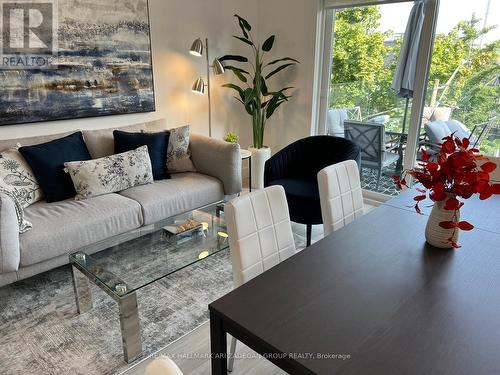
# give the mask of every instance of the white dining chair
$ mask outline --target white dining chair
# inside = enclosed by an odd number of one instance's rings
[[[171,359],[163,355],[161,355],[155,359],[147,366],[145,371],[145,375],[183,375],[182,371],[179,368]]]
[[[320,202],[322,214],[324,231],[324,236],[328,235],[360,217],[372,207],[365,206],[363,200],[358,164],[353,160],[348,160],[335,164],[331,165],[321,170],[318,174],[318,184],[320,196]]]
[[[250,280],[295,254],[296,251],[285,192],[282,186],[275,185],[239,197],[227,203],[224,209],[228,232],[233,272],[233,280],[235,288]],[[236,339],[232,337],[231,344],[228,371],[232,372],[234,361],[234,355],[236,348]]]

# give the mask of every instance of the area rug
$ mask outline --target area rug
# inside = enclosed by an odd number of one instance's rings
[[[0,374],[16,375],[83,374],[89,375],[114,374],[121,372],[129,366],[123,360],[123,356],[117,305],[114,301],[97,287],[92,286],[94,308],[85,314],[77,315],[70,266],[65,266],[31,278],[0,288]],[[151,354],[208,320],[208,304],[232,290],[232,274],[229,252],[223,252],[176,273],[137,292],[140,316],[144,355]]]
[[[124,363],[117,306],[114,301],[97,287],[91,284],[94,309],[79,316],[76,309],[70,266],[64,266],[19,282],[0,288],[0,374],[4,375],[97,375],[118,374],[134,364]],[[225,251],[186,268],[137,292],[144,357],[158,351],[208,320],[208,304],[232,290],[232,271],[229,252]],[[297,233],[303,226],[294,225],[294,235],[297,248],[303,248],[305,241],[302,235]],[[321,228],[314,228],[320,237]]]

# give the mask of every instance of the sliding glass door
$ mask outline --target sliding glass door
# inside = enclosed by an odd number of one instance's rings
[[[398,194],[391,177],[401,172],[405,165],[405,157],[414,158],[417,150],[417,137],[408,135],[419,133],[420,122],[412,120],[412,111],[422,112],[422,105],[414,100],[398,97],[391,87],[409,15],[413,5],[413,1],[387,2],[378,1],[376,5],[367,5],[351,6],[348,1],[343,8],[332,8],[325,11],[324,55],[322,80],[323,84],[320,106],[318,133],[350,138],[362,148],[361,180],[364,189],[378,193],[392,195]],[[431,27],[429,38],[420,42],[431,50],[433,20],[426,20]],[[421,80],[426,80],[426,68],[420,74]],[[423,88],[414,95],[423,95]],[[435,13],[427,11],[432,19]]]
[[[461,136],[470,136],[473,143],[483,154],[500,157],[500,128],[498,116],[500,105],[500,30],[499,25],[500,1],[485,0],[461,1],[458,8],[456,0],[441,0],[437,27],[424,110],[422,119],[421,140],[418,149],[417,158],[423,148],[430,153],[434,152],[442,134],[452,131]]]

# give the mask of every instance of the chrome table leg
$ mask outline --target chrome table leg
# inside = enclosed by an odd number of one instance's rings
[[[142,346],[137,301],[136,294],[135,292],[118,299],[119,311],[124,356],[125,362],[130,363],[142,355]]]
[[[93,306],[92,299],[91,291],[89,285],[89,281],[87,277],[75,267],[73,265],[72,267],[73,283],[78,313],[81,314],[91,310]]]

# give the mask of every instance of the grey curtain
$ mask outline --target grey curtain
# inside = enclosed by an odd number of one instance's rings
[[[410,14],[404,37],[399,56],[395,74],[393,80],[392,87],[398,97],[407,98],[412,98],[415,84],[415,78],[418,50],[424,18],[424,0],[416,0]]]

